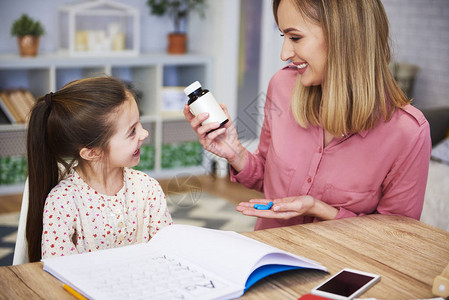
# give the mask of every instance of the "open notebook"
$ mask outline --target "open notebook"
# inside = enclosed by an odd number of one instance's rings
[[[44,269],[88,298],[95,299],[210,299],[226,299],[239,297],[253,284],[262,278],[274,273],[292,269],[305,268],[326,271],[325,267],[318,263],[254,240],[234,232],[210,229],[186,225],[173,225],[164,228],[147,243],[63,257],[43,259]]]

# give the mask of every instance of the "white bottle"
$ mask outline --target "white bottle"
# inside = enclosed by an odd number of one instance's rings
[[[217,129],[221,127],[229,121],[227,117],[220,106],[217,102],[213,95],[206,89],[202,89],[201,85],[197,80],[190,85],[184,89],[184,93],[189,97],[188,103],[191,113],[196,116],[201,113],[209,113],[209,118],[202,122],[202,126],[203,125],[215,122],[221,123]]]

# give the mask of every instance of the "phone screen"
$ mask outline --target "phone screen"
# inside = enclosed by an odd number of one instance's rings
[[[348,297],[373,279],[373,277],[368,276],[347,271],[343,271],[331,280],[327,282],[317,289],[323,291],[340,295]]]
[[[340,272],[321,285],[313,289],[312,293],[325,296],[337,296],[351,298],[355,296],[359,295],[365,291],[369,287],[380,279],[379,275],[372,274],[349,269],[345,269]]]

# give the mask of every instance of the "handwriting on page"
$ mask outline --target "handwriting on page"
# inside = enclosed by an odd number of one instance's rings
[[[77,273],[82,276],[88,276],[96,281],[94,284],[101,293],[111,299],[194,299],[207,298],[207,295],[226,286],[223,282],[201,270],[185,265],[175,258],[164,255],[142,257],[139,263],[128,263],[124,260],[120,267],[114,266],[113,270],[107,265],[97,266],[91,270],[81,269],[77,270]],[[96,276],[89,276],[92,272]]]

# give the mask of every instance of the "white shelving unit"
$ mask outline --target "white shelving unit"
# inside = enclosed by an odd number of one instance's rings
[[[161,166],[162,144],[190,141],[196,141],[197,137],[184,118],[181,111],[177,113],[165,114],[162,110],[162,91],[164,87],[173,87],[186,86],[198,79],[206,88],[212,89],[212,57],[204,55],[189,54],[183,55],[145,54],[133,57],[71,57],[58,54],[51,55],[40,55],[34,58],[23,58],[16,55],[0,55],[0,90],[5,90],[13,88],[26,88],[36,97],[43,95],[51,91],[56,91],[69,82],[76,79],[101,75],[109,75],[120,78],[133,84],[134,88],[142,92],[142,98],[139,102],[139,107],[142,113],[141,118],[144,125],[150,132],[150,138],[145,142],[155,146],[155,165],[150,174],[154,177],[168,177],[176,175],[182,172],[199,173],[207,173],[207,167],[203,166],[165,170]],[[1,124],[0,129],[0,157],[25,154],[25,150],[26,125],[19,125]]]

